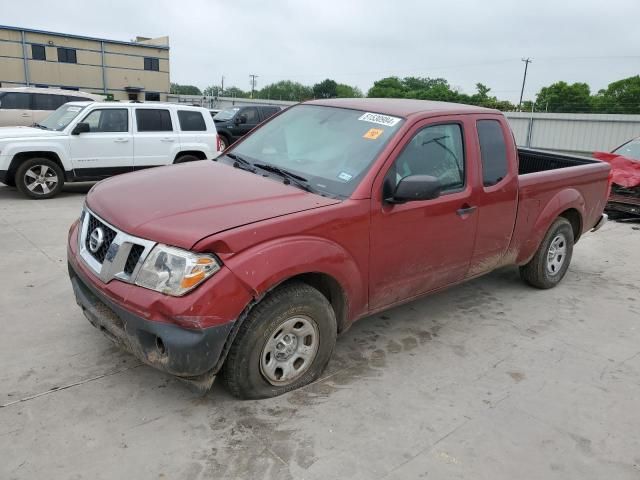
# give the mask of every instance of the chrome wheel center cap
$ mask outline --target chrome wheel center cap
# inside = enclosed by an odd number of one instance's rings
[[[292,334],[286,334],[276,345],[276,349],[277,351],[275,355],[277,359],[281,361],[289,359],[296,351],[297,349],[298,340],[296,336]]]

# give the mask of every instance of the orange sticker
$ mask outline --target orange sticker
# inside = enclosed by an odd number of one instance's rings
[[[363,136],[363,138],[370,139],[376,139],[382,135],[384,131],[383,129],[374,128],[370,128]]]

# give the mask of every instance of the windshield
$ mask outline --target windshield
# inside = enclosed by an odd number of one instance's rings
[[[234,108],[232,108],[223,110],[217,113],[213,118],[215,120],[225,121],[229,120],[234,117],[234,115],[241,109],[238,107]]]
[[[635,160],[640,161],[640,139],[635,139],[623,145],[614,151],[613,153]]]
[[[232,149],[232,154],[240,156],[253,163],[264,163],[290,171],[307,180],[310,187],[314,190],[337,196],[347,197],[351,194],[378,154],[403,123],[400,118],[348,109],[311,105],[299,105],[290,108],[254,132],[236,147]]]
[[[65,104],[61,106],[42,121],[39,125],[49,130],[62,131],[75,119],[86,106],[72,105]]]

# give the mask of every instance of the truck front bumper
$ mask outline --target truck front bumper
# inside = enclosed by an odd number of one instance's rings
[[[69,262],[69,273],[76,300],[89,322],[97,328],[116,344],[131,353],[143,362],[168,373],[180,377],[197,377],[212,372],[219,360],[234,322],[222,325],[199,329],[187,329],[176,325],[151,321],[134,314],[111,300],[100,292]]]
[[[599,230],[608,220],[608,215],[603,213],[601,216],[601,217],[596,224],[591,230],[591,232],[595,232]]]

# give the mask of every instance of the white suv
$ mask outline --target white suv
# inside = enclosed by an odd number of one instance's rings
[[[31,127],[0,127],[0,182],[13,186],[29,197],[40,199],[52,197],[61,191],[64,182],[99,180],[114,175],[151,167],[198,160],[212,160],[220,154],[220,144],[214,123],[207,109],[201,108],[159,103],[147,104],[107,102],[71,102],[60,107],[42,122]]]

